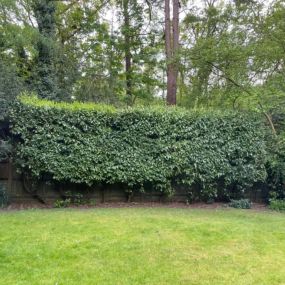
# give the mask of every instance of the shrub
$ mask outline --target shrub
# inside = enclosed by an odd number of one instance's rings
[[[285,199],[270,199],[269,208],[273,210],[280,211],[285,211]]]
[[[267,185],[269,186],[271,198],[278,199],[285,199],[285,134],[281,134],[276,138],[271,139],[269,144],[270,154],[269,159],[266,165],[268,175],[267,178]]]
[[[57,208],[65,208],[70,206],[71,204],[71,200],[70,198],[66,198],[68,199],[58,200],[54,203],[54,207]]]
[[[241,199],[239,200],[231,200],[229,204],[230,207],[241,209],[250,209],[252,205],[250,201],[247,199]]]
[[[159,107],[141,107],[118,109],[105,105],[85,104],[76,102],[71,104],[40,100],[33,96],[26,95],[19,98],[10,114],[13,134],[20,138],[17,147],[17,162],[23,172],[27,172],[36,178],[47,177],[60,182],[85,183],[89,185],[100,183],[125,185],[126,191],[155,189],[169,195],[173,192],[173,186],[186,187],[190,189],[193,185],[197,186],[197,195],[204,200],[215,199],[219,192],[221,196],[231,197],[231,193],[240,192],[241,196],[244,190],[255,182],[264,180],[266,175],[265,166],[265,144],[263,126],[260,118],[253,114],[233,112],[215,112],[209,113],[189,112],[181,108]]]
[[[93,197],[93,199],[89,199],[88,204],[90,206],[96,206],[96,201]]]
[[[63,199],[59,200],[58,200],[54,203],[54,207],[57,208],[64,208],[68,207],[72,205],[78,206],[83,205],[94,205],[96,204],[94,199],[92,200],[88,199],[84,199],[84,197],[82,193],[70,191],[66,191],[63,196]]]
[[[68,198],[72,204],[77,205],[81,205],[86,204],[86,200],[84,200],[84,197],[82,193],[70,191],[67,191],[65,194],[66,198]]]

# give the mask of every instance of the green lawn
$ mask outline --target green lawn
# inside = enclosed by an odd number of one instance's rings
[[[10,212],[0,212],[0,285],[25,284],[29,285],[52,284],[80,285],[97,284],[123,285],[148,284],[187,284],[191,285],[198,284],[252,284],[263,285],[285,284],[285,214],[247,210],[210,210],[158,208],[100,208],[89,210],[30,210]]]

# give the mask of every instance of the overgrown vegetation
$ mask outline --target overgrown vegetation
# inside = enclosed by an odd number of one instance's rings
[[[241,209],[250,209],[252,205],[252,204],[249,199],[241,199],[239,200],[231,200],[229,204],[230,207]]]
[[[83,193],[71,191],[66,191],[64,194],[62,199],[59,199],[55,201],[54,206],[56,208],[66,208],[70,206],[94,206],[96,205],[96,201],[93,197],[92,199],[84,197]]]
[[[22,170],[39,179],[44,176],[54,180],[63,182],[84,183],[90,185],[101,183],[124,185],[127,192],[137,189],[144,191],[155,189],[169,196],[175,187],[197,187],[196,192],[192,194],[200,199],[233,198],[242,198],[245,190],[255,182],[264,180],[266,176],[265,165],[266,152],[265,135],[261,118],[254,114],[231,112],[217,112],[210,114],[206,112],[191,112],[178,108],[157,107],[147,108],[140,107],[129,109],[110,109],[110,107],[76,103],[71,104],[50,102],[32,97],[22,96],[10,113],[14,135],[20,136],[17,148],[17,161]]]
[[[69,198],[65,198],[67,199],[57,200],[54,202],[54,207],[57,208],[66,208],[70,206],[71,204],[71,199]]]
[[[16,76],[15,72],[15,68],[7,63],[3,63],[0,56],[0,162],[7,160],[10,156],[12,150],[11,139],[8,131],[9,127],[8,120],[8,109],[13,103],[16,97],[22,90],[23,85],[20,79]],[[0,43],[1,41],[1,35],[0,37]],[[0,51],[1,49],[1,43],[0,45]]]
[[[270,154],[269,159],[267,163],[267,182],[270,189],[270,198],[277,199],[285,199],[285,142],[282,133],[279,137],[272,141],[269,145],[269,150]]]
[[[269,208],[273,210],[280,211],[285,211],[285,199],[276,199],[272,198],[271,200],[270,198],[269,204]]]

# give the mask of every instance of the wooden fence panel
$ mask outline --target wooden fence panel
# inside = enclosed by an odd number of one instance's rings
[[[96,203],[113,202],[128,202],[128,196],[122,188],[122,187],[114,185],[113,186],[109,186],[104,189],[101,187],[94,188],[80,185],[76,185],[62,186],[61,191],[52,184],[46,183],[43,181],[39,183],[36,193],[30,193],[25,190],[22,176],[16,172],[16,168],[13,164],[8,162],[9,163],[0,163],[0,183],[5,185],[10,202],[23,203],[33,203],[36,201],[44,202],[49,204],[63,198],[62,194],[66,191],[71,190],[84,193],[84,195],[90,199],[94,199]],[[176,191],[172,197],[168,198],[164,196],[159,192],[150,192],[140,193],[139,191],[135,191],[132,195],[130,200],[134,202],[186,202],[187,198],[187,191],[184,189],[176,189]],[[248,198],[255,202],[263,202],[268,195],[268,187],[261,183],[254,186],[247,194]]]

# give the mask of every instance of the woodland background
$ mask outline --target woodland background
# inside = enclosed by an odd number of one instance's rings
[[[1,0],[0,7],[0,90],[2,108],[22,90],[36,91],[40,97],[61,100],[73,100],[103,102],[117,105],[152,104],[162,104],[167,96],[167,74],[172,72],[171,64],[177,73],[177,104],[186,108],[216,108],[245,109],[266,112],[270,115],[277,113],[284,107],[284,99],[285,83],[284,79],[285,35],[285,6],[283,0],[267,1],[252,1],[248,0],[224,1],[214,0],[170,2],[170,40],[166,26],[167,17],[165,8],[169,1],[139,0],[110,0],[98,1],[90,0],[62,1],[40,0]],[[174,42],[173,33],[175,22],[178,26],[178,47]],[[177,4],[179,19],[175,18],[172,9]],[[166,40],[170,41],[170,55],[165,50]]]

